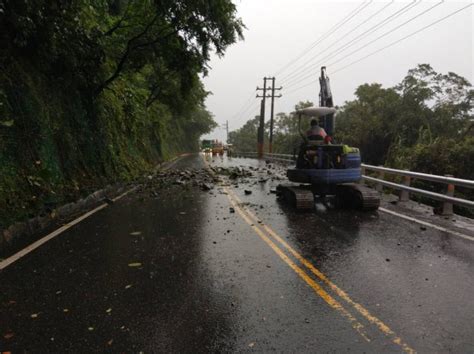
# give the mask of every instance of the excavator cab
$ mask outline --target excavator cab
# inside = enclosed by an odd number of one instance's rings
[[[358,149],[347,149],[343,144],[327,144],[322,140],[309,140],[302,129],[302,122],[314,118],[318,119],[330,115],[334,116],[336,109],[332,107],[309,107],[297,111],[299,132],[301,136],[302,140],[295,168],[288,169],[287,174],[290,181],[301,183],[324,184],[325,189],[331,189],[331,185],[342,183],[358,182],[361,178],[360,169],[360,155]],[[320,125],[324,128],[324,123]]]
[[[334,196],[338,206],[349,206],[364,210],[375,210],[379,207],[380,199],[378,192],[357,183],[361,178],[361,157],[358,149],[342,144],[328,144],[321,140],[309,140],[303,132],[301,125],[304,118],[314,118],[319,120],[320,124],[330,137],[334,133],[336,109],[332,105],[332,96],[329,84],[329,79],[325,72],[325,67],[322,67],[320,81],[320,102],[321,106],[305,108],[297,111],[299,133],[303,137],[295,167],[287,169],[287,176],[290,182],[299,183],[299,185],[278,185],[277,194],[291,204],[295,205],[298,209],[314,209],[314,198],[319,197]]]

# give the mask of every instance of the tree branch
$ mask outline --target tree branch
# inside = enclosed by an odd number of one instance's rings
[[[130,39],[127,43],[124,53],[123,53],[119,62],[113,74],[100,85],[96,91],[96,95],[100,94],[106,87],[116,79],[117,79],[120,74],[121,73],[130,54],[136,47],[132,47],[132,44],[141,37],[145,35],[158,19],[158,15],[155,15],[151,22],[139,33]]]
[[[119,21],[103,34],[103,36],[108,36],[110,35],[118,29],[124,27],[121,27],[122,22],[129,18],[127,17],[130,7],[130,2],[129,2],[126,9],[125,10],[123,15]]]

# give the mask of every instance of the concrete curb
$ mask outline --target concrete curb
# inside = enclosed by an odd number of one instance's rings
[[[125,184],[115,184],[96,191],[85,197],[73,202],[62,205],[48,214],[43,216],[37,216],[22,222],[17,222],[0,231],[0,254],[5,247],[9,246],[14,242],[22,238],[34,235],[43,231],[57,222],[65,221],[80,213],[90,210],[106,200],[114,197],[124,192],[127,187]]]

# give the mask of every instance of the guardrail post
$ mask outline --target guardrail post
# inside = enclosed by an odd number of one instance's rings
[[[403,190],[402,189],[400,193],[399,200],[400,202],[404,202],[409,201],[410,197],[409,191]],[[402,184],[405,186],[410,186],[411,181],[411,177],[409,176],[403,176],[403,180]]]
[[[450,216],[453,215],[453,204],[449,202],[443,202],[442,209],[442,215],[446,216]],[[447,185],[446,194],[448,196],[453,197],[454,195],[455,186],[453,184],[449,184]],[[444,175],[447,177],[454,177],[451,175]]]
[[[381,192],[379,193],[383,192],[383,185],[381,183],[377,183],[375,187],[376,191]],[[378,177],[379,179],[384,180],[384,175],[385,175],[384,171],[379,171],[378,173]]]
[[[366,175],[366,168],[363,166],[361,166],[361,179],[359,180],[359,184],[365,184],[365,180],[364,180],[363,176]]]

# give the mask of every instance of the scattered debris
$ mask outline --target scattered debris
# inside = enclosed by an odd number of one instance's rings
[[[4,339],[8,340],[14,337],[14,333],[12,332],[8,332],[3,335]]]
[[[139,231],[133,231],[135,232],[131,232],[130,235],[134,236],[141,235],[141,232]]]
[[[251,190],[244,190],[245,195],[249,195],[253,193],[252,192]]]
[[[131,267],[141,267],[142,265],[142,263],[138,262],[131,262],[133,263],[129,263],[128,266]]]
[[[229,210],[230,213],[235,213],[235,209],[232,207],[230,207]]]
[[[201,190],[206,191],[208,191],[212,189],[212,186],[208,183],[202,183],[200,186]]]

